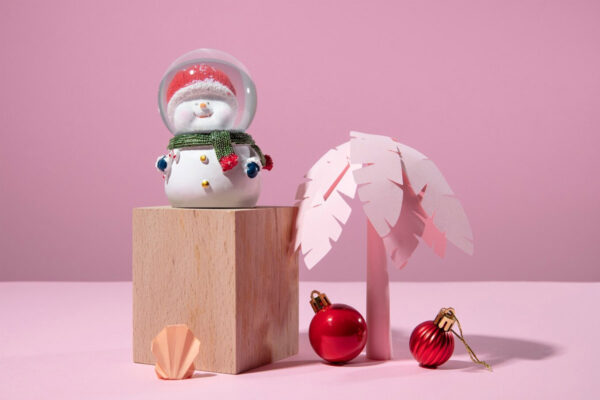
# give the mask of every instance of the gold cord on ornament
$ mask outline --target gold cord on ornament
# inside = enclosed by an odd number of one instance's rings
[[[490,371],[493,371],[491,366],[487,363],[478,359],[478,358],[470,346],[469,346],[464,338],[462,328],[460,323],[453,309],[447,309],[446,312],[450,314],[451,318],[455,320],[458,326],[460,334],[459,334],[453,329],[449,329],[464,345],[471,359],[474,363],[482,365]]]

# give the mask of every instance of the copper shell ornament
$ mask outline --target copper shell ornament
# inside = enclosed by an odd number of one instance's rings
[[[168,325],[154,338],[151,344],[151,350],[156,358],[155,372],[158,377],[162,379],[176,380],[190,378],[193,374],[195,369],[194,360],[198,355],[200,348],[200,342],[194,335],[187,325],[182,324],[176,325]]]

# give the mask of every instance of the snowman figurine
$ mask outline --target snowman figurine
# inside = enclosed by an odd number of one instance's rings
[[[201,49],[187,54],[175,61],[162,80],[159,92],[159,106],[163,120],[174,135],[168,146],[168,154],[157,157],[156,168],[163,174],[165,190],[168,200],[173,207],[197,208],[231,208],[255,206],[260,193],[260,176],[262,170],[270,170],[273,165],[270,156],[264,155],[251,136],[244,131],[252,120],[256,106],[256,91],[252,81],[241,63],[228,54],[215,50]],[[241,86],[237,89],[234,82]]]

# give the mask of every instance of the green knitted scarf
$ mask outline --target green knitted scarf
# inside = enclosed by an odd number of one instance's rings
[[[217,131],[176,135],[169,142],[168,149],[170,150],[188,147],[199,146],[212,146],[214,149],[219,160],[234,153],[232,144],[246,144],[251,146],[256,152],[260,158],[262,165],[266,165],[266,159],[260,148],[256,144],[251,135],[243,132],[222,130]]]

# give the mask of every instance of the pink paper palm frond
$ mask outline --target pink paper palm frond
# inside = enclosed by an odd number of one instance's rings
[[[356,169],[353,174],[358,187],[358,195],[363,204],[363,209],[377,232],[382,237],[386,236],[397,223],[403,203],[403,190],[402,161],[398,149],[398,143],[386,136],[373,135],[356,132],[351,132],[350,151],[350,156],[352,163],[362,165],[361,169]]]
[[[474,250],[473,243],[473,234],[466,214],[460,202],[453,192],[444,176],[431,159],[411,147],[398,143],[405,170],[411,186],[418,192],[423,192],[421,205],[427,216],[425,223],[425,230],[422,237],[428,244],[432,245],[437,254],[443,257],[445,245],[440,244],[440,234],[444,234],[445,238],[465,253],[472,255]]]
[[[356,184],[352,176],[352,171],[361,166],[351,164],[349,156],[350,143],[344,143],[334,149],[330,150],[314,164],[305,176],[309,180],[299,186],[296,195],[299,207],[296,226],[294,247],[296,251],[300,246],[307,267],[311,268],[323,258],[331,249],[331,240],[337,241],[342,232],[342,226],[347,222],[352,210],[341,194],[353,199],[356,191]]]

